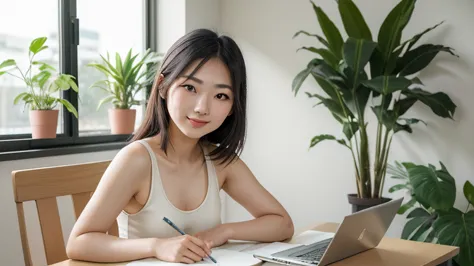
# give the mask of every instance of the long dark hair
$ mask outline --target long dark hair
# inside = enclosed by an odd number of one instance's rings
[[[246,97],[247,93],[246,68],[242,53],[234,40],[227,36],[218,34],[210,30],[204,29],[197,29],[186,34],[173,44],[166,54],[160,68],[157,73],[151,91],[144,119],[141,125],[130,141],[133,141],[153,136],[160,133],[161,139],[161,149],[166,153],[169,140],[168,130],[170,123],[170,116],[167,109],[166,102],[160,95],[166,95],[167,91],[176,78],[192,63],[196,60],[201,60],[190,76],[194,75],[199,68],[212,58],[218,58],[226,65],[230,73],[234,97],[232,112],[218,129],[202,137],[200,141],[206,141],[217,146],[209,155],[213,160],[217,160],[222,163],[230,162],[242,153],[246,134]],[[160,74],[164,74],[164,79],[159,83]]]

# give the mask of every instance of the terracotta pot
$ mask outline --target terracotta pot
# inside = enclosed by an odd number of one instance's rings
[[[29,116],[30,124],[32,131],[32,138],[35,139],[52,138],[56,138],[56,133],[58,121],[59,110],[30,110]]]
[[[391,200],[391,198],[383,198],[385,197],[379,198],[360,198],[355,194],[348,194],[348,200],[351,205],[352,203],[352,213],[354,213],[374,206],[387,202]]]
[[[111,128],[111,134],[131,134],[134,132],[136,115],[136,109],[109,109],[108,113],[109,117],[109,120]]]

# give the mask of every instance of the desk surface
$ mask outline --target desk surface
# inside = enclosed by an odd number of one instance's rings
[[[455,247],[435,244],[403,240],[403,239],[385,237],[376,248],[367,251],[330,265],[333,266],[346,266],[350,265],[379,266],[398,266],[402,265],[407,266],[436,266],[450,259],[459,253],[459,248]],[[55,266],[89,266],[110,265],[123,266],[127,263],[93,263],[68,260],[52,265]],[[312,228],[314,230],[330,232],[335,232],[337,228],[338,224],[334,223],[325,223]],[[261,265],[276,265],[272,263],[264,263]]]

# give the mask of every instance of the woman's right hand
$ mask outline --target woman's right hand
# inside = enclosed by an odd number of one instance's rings
[[[155,243],[154,250],[156,258],[163,261],[183,263],[189,263],[189,264],[201,261],[204,258],[209,256],[211,252],[210,248],[201,240],[195,237],[188,235],[184,235],[165,239],[158,239]]]

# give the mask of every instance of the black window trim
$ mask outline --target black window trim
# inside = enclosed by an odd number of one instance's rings
[[[6,161],[51,156],[92,152],[121,149],[126,145],[133,135],[113,135],[107,134],[87,136],[79,136],[78,118],[76,118],[63,107],[62,112],[64,124],[63,129],[63,133],[58,133],[56,139],[32,139],[30,134],[0,135],[0,161]],[[60,69],[62,73],[66,73],[74,76],[78,79],[77,59],[78,54],[77,47],[80,43],[79,34],[80,18],[77,17],[77,0],[58,0],[59,4],[59,42],[62,49],[60,49]],[[142,0],[145,15],[144,20],[144,35],[145,49],[149,48],[154,51],[158,51],[157,38],[158,34],[157,29],[157,2],[154,0]],[[79,110],[77,93],[72,90],[63,91],[62,97],[70,102]],[[150,87],[146,92],[146,98],[150,92]]]

